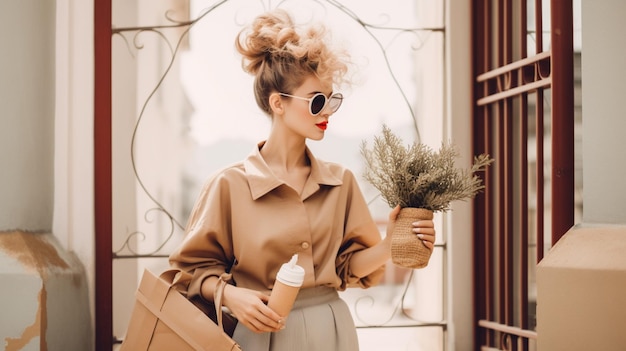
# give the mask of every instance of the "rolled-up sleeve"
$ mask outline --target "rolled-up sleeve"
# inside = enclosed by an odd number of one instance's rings
[[[357,286],[365,288],[378,284],[382,278],[384,271],[384,266],[364,277],[358,277],[351,273],[350,264],[351,258],[354,253],[372,246],[376,245],[381,239],[379,231],[371,215],[366,202],[353,175],[350,171],[346,171],[344,179],[345,193],[345,216],[344,220],[345,230],[343,241],[337,256],[336,263],[337,275],[341,278],[342,282],[340,289],[344,289],[350,286]]]
[[[230,205],[228,183],[222,173],[206,182],[198,198],[190,215],[185,231],[185,238],[182,244],[170,255],[169,260],[171,266],[182,269],[192,274],[193,277],[188,288],[188,297],[200,296],[200,287],[205,278],[212,276],[219,276],[230,269],[234,260],[232,249],[232,240],[230,227]]]

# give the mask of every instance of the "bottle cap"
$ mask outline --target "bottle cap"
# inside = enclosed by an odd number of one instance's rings
[[[289,262],[282,265],[277,275],[277,280],[286,285],[295,287],[299,287],[303,284],[305,272],[304,269],[296,264],[297,263],[298,255],[294,254]]]

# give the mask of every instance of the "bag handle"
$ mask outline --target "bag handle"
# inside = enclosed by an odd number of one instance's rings
[[[181,294],[175,288],[172,284],[183,283],[192,276],[187,273],[175,269],[165,271],[156,281],[157,284],[149,289],[152,292],[164,289],[166,293],[161,302],[155,303],[150,295],[146,296],[140,287],[136,292],[136,296],[137,302],[147,309],[151,314],[154,320],[154,325],[151,326],[150,335],[140,337],[151,343],[151,338],[154,331],[158,319],[180,337],[195,350],[206,350],[208,345],[201,345],[197,339],[185,328],[184,323],[181,323],[180,318],[185,318],[171,311],[173,305],[169,305],[168,311],[164,311],[165,301],[171,301],[189,303],[186,297]],[[219,339],[215,338],[216,343],[211,345],[221,349],[235,351],[241,349],[236,342],[225,333],[221,321],[222,316],[221,305],[221,298],[226,281],[232,278],[229,274],[219,278],[220,294],[219,303],[220,309],[216,311],[217,318],[220,322],[219,326],[220,330],[215,328],[219,327],[207,316],[201,315],[207,319],[207,324],[211,331],[209,333],[212,337],[218,333],[224,336]],[[144,270],[144,278],[146,275],[156,278],[153,274],[146,270]],[[146,351],[150,346],[146,346]],[[124,343],[121,348],[124,349]]]
[[[224,331],[223,322],[223,317],[222,302],[224,291],[228,281],[232,279],[232,274],[227,273],[223,273],[219,278],[219,279],[214,292],[214,301],[216,314],[218,325]]]

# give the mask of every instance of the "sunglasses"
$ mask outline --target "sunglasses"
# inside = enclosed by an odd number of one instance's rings
[[[332,95],[328,98],[322,93],[318,93],[310,98],[306,98],[292,95],[284,93],[279,93],[280,95],[294,98],[307,101],[309,102],[309,111],[312,116],[316,116],[322,112],[327,106],[330,108],[331,113],[335,113],[342,104],[343,96],[341,93],[336,93]]]

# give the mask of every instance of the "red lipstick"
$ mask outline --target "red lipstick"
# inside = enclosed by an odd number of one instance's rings
[[[315,125],[322,130],[326,130],[327,128],[327,126],[328,122],[324,121],[326,122],[322,122]]]

